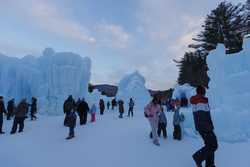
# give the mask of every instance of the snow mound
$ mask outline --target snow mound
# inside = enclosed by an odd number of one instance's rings
[[[173,92],[172,97],[172,99],[176,99],[187,98],[189,100],[194,94],[195,96],[195,88],[191,86],[188,84],[184,84],[182,85],[176,85]]]
[[[90,75],[91,61],[88,57],[83,58],[79,55],[69,52],[56,52],[50,48],[44,49],[43,56],[39,57],[27,56],[20,59],[16,58],[9,57],[1,55],[0,58],[0,94],[8,99],[13,97],[17,99],[17,101],[23,98],[29,99],[33,96],[36,96],[38,99],[38,109],[44,113],[55,115],[62,113],[62,107],[63,102],[67,96],[71,94],[76,98],[85,96],[87,93],[88,84],[90,79]]]
[[[118,86],[117,99],[123,99],[126,105],[128,103],[130,98],[133,98],[135,102],[135,107],[138,106],[144,106],[149,102],[151,98],[149,92],[145,86],[145,78],[137,71],[133,73],[126,76],[119,82]]]

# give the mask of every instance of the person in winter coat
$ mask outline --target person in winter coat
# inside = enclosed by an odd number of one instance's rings
[[[119,100],[118,102],[119,114],[119,118],[123,118],[124,108],[124,104],[123,100]]]
[[[24,126],[24,121],[27,115],[28,111],[28,102],[27,104],[26,99],[23,99],[18,105],[16,111],[15,110],[15,115],[12,128],[11,133],[11,134],[15,134],[18,126],[19,126],[19,131],[17,132],[21,133],[19,132],[23,132]]]
[[[7,120],[8,120],[12,119],[10,118],[14,116],[15,104],[15,100],[14,99],[10,99],[12,100],[8,101],[7,110]]]
[[[112,108],[113,111],[114,109],[117,104],[115,97],[114,100],[113,98],[111,102]]]
[[[35,120],[34,119],[36,120],[38,118],[34,115],[37,113],[37,99],[34,97],[32,97],[32,101],[30,114],[31,120]]]
[[[163,134],[163,136],[166,140],[167,136],[167,129],[166,131],[167,124],[167,120],[166,116],[162,107],[161,106],[161,111],[159,115],[159,118],[158,129],[157,133],[160,138],[161,135],[161,131]]]
[[[133,116],[133,109],[135,104],[134,103],[133,99],[131,97],[129,103],[128,117],[130,117],[130,112],[131,114],[132,118]]]
[[[150,103],[144,108],[144,114],[145,116],[148,120],[150,124],[152,132],[153,140],[153,142],[154,144],[159,146],[160,145],[158,140],[157,131],[158,124],[159,120],[159,114],[161,110],[161,108],[159,104],[158,100],[155,96]]]
[[[79,102],[79,103],[77,107],[77,112],[80,119],[80,125],[85,125],[87,122],[87,116],[89,111],[89,107],[87,102],[83,99]]]
[[[105,108],[105,104],[103,99],[100,99],[99,104],[100,114],[103,115]]]
[[[5,107],[3,96],[0,96],[0,134],[4,134],[3,129],[2,131],[3,121],[3,114],[7,114]]]
[[[65,115],[64,124],[65,127],[67,123],[67,114],[68,116],[71,112],[71,110],[75,110],[76,105],[74,100],[71,94],[65,101],[63,106],[63,110]]]
[[[110,102],[108,100],[107,104],[107,108],[109,111],[110,106]]]
[[[196,90],[196,95],[192,97],[191,97],[190,101],[192,105],[193,114],[195,127],[201,136],[204,142],[205,146],[203,147],[195,153],[193,154],[193,158],[196,163],[197,167],[202,167],[202,162],[206,160],[206,167],[215,167],[214,158],[214,154],[218,147],[217,138],[214,132],[213,133],[214,127],[210,114],[210,110],[207,97],[205,97],[206,91],[206,89],[202,86],[198,86]]]
[[[96,114],[97,108],[95,104],[94,103],[91,107],[90,111],[91,117],[91,122],[95,122],[96,118]]]
[[[180,114],[180,106],[181,104],[179,100],[178,99],[175,103],[174,113],[173,118],[173,127],[174,125],[173,138],[176,140],[180,140],[182,139],[182,135],[181,124],[180,126],[181,122],[185,121],[184,120],[184,115]]]
[[[78,99],[75,103],[75,106],[77,112],[80,102],[81,104],[81,99],[79,97]]]
[[[66,126],[69,127],[69,134],[67,138],[66,138],[67,140],[71,139],[75,137],[74,129],[76,125],[76,121],[77,117],[74,109],[73,107],[68,114],[66,116],[67,121]]]

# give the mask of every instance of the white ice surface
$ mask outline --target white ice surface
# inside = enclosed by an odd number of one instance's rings
[[[48,48],[44,50],[43,55],[39,57],[27,56],[21,59],[9,57],[0,54],[0,95],[4,96],[6,100],[14,98],[18,101],[23,98],[27,98],[28,101],[33,96],[37,97],[38,101],[38,108],[40,113],[47,113],[51,115],[55,115],[62,114],[62,107],[63,102],[67,97],[68,95],[72,95],[76,98],[86,96],[87,92],[88,85],[90,78],[91,61],[88,57],[83,58],[79,55],[69,52],[54,52],[53,49]]]

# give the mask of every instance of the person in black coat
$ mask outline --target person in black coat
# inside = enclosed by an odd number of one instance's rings
[[[34,97],[32,97],[32,101],[30,113],[31,120],[35,120],[34,119],[36,120],[38,118],[34,115],[37,113],[37,99]]]
[[[109,111],[110,106],[110,102],[108,100],[107,104],[107,108]]]
[[[103,99],[100,99],[99,104],[100,114],[103,115],[105,108],[105,104]]]
[[[7,120],[8,120],[12,119],[10,118],[14,116],[15,104],[15,100],[14,99],[10,99],[12,100],[8,101],[7,110]]]
[[[120,112],[119,118],[123,118],[124,108],[124,104],[123,100],[119,100],[118,102],[119,110],[119,114]]]
[[[129,118],[131,113],[132,116],[133,118],[133,112],[135,103],[134,102],[132,98],[130,98],[129,105],[128,116]]]
[[[65,101],[63,106],[63,110],[65,115],[64,124],[65,127],[67,123],[67,114],[68,116],[71,112],[71,110],[75,110],[76,106],[76,104],[71,94]]]
[[[115,98],[114,99],[113,98],[111,102],[112,108],[113,111],[114,109],[117,104],[117,102]]]
[[[21,133],[19,132],[23,132],[24,126],[24,121],[27,115],[28,109],[28,102],[27,104],[26,99],[23,99],[18,105],[16,110],[15,113],[15,117],[13,122],[12,131],[11,129],[11,134],[15,134],[18,126],[19,124],[19,131],[17,132]]]
[[[204,142],[205,146],[203,147],[195,153],[193,154],[193,158],[196,163],[197,167],[202,167],[202,162],[206,160],[206,167],[215,167],[214,160],[214,154],[218,147],[217,139],[215,134],[213,130],[214,130],[214,126],[211,118],[209,105],[208,103],[208,99],[209,98],[205,97],[206,91],[206,90],[203,86],[198,86],[196,90],[197,94],[198,95],[192,96],[190,101],[192,105],[193,111],[194,122],[196,130],[198,131],[202,138]]]
[[[0,134],[4,134],[3,129],[2,131],[3,121],[3,114],[7,114],[6,111],[4,101],[3,96],[0,96]]]
[[[66,116],[66,121],[67,119],[66,124],[66,126],[69,127],[69,134],[67,138],[66,138],[67,140],[71,139],[75,137],[75,133],[74,131],[76,124],[76,119],[77,117],[75,113],[75,110],[72,109]]]
[[[81,100],[80,100],[78,105],[77,106],[77,112],[80,119],[80,125],[85,125],[87,122],[87,117],[89,109],[88,103],[83,99]]]

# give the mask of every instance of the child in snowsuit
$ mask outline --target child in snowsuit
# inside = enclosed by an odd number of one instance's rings
[[[179,112],[180,106],[180,102],[178,101],[177,100],[176,105],[174,111],[173,120],[173,124],[174,128],[173,137],[175,140],[181,140],[182,138],[182,134],[181,125],[180,125],[184,120],[184,115],[180,114],[180,110]]]
[[[166,140],[167,136],[167,129],[166,131],[167,124],[167,120],[166,116],[162,107],[161,106],[161,111],[159,115],[159,119],[158,130],[157,132],[159,137],[161,136],[161,131],[163,134],[163,136]]]
[[[97,108],[95,104],[94,103],[91,107],[90,111],[91,117],[91,122],[95,122],[96,118],[96,112]]]

